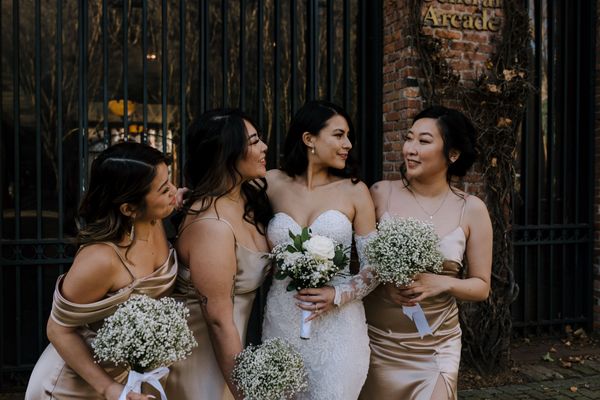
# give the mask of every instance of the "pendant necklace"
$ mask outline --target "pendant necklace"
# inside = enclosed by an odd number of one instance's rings
[[[416,195],[409,187],[409,190],[415,200],[417,204],[426,215],[428,216],[430,220],[433,220],[433,217],[437,214],[444,204],[449,194],[450,190],[450,188],[448,188],[448,189],[442,200],[440,204],[433,213],[429,213],[422,205],[418,200]]]

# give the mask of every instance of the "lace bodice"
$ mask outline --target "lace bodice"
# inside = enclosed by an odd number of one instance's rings
[[[328,311],[312,321],[312,334],[309,340],[300,340],[300,309],[296,306],[295,293],[286,290],[289,278],[282,280],[275,279],[269,291],[263,326],[263,340],[275,337],[285,338],[299,350],[304,359],[309,381],[308,389],[296,397],[297,400],[351,400],[357,398],[367,373],[370,353],[363,304],[359,301],[348,301],[342,306]],[[327,210],[319,215],[309,226],[313,234],[326,236],[342,244],[349,253],[352,242],[352,224],[346,215],[337,210]],[[268,226],[267,237],[273,246],[290,241],[289,231],[297,235],[303,228],[287,213],[280,212],[275,214]],[[335,288],[350,287],[354,277],[350,275],[348,266],[335,276],[331,283]]]

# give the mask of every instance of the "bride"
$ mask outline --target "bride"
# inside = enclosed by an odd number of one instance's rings
[[[361,299],[372,290],[376,283],[371,271],[362,260],[362,250],[367,235],[375,230],[375,217],[374,208],[367,186],[357,179],[350,151],[352,147],[350,137],[352,130],[350,119],[343,109],[331,103],[320,101],[312,101],[305,104],[293,118],[285,143],[281,170],[272,170],[267,173],[268,195],[275,213],[268,226],[267,235],[272,246],[289,241],[289,231],[299,233],[303,227],[309,227],[313,234],[326,236],[350,249],[354,230],[357,250],[361,261],[361,273],[351,277],[348,267],[334,278],[328,287],[317,289],[305,289],[298,292],[285,291],[289,280],[274,280],[268,296],[263,327],[263,340],[274,337],[283,337],[292,343],[303,355],[308,374],[308,389],[297,399],[357,399],[367,375],[370,352],[364,309]],[[310,340],[300,339],[301,309],[311,311],[312,333]]]

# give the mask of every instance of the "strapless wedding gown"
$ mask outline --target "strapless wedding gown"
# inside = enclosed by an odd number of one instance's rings
[[[285,291],[290,278],[282,280],[274,279],[268,295],[263,326],[263,340],[275,337],[284,338],[294,345],[303,356],[308,375],[308,389],[295,399],[328,400],[352,400],[357,399],[367,375],[370,354],[369,343],[364,307],[361,300],[355,300],[334,309],[313,320],[311,338],[307,340],[300,339],[301,310],[296,306],[295,291]],[[349,249],[352,243],[352,224],[345,214],[337,210],[328,210],[319,215],[309,227],[312,233],[329,237]],[[290,241],[289,230],[298,235],[303,228],[287,214],[279,212],[274,215],[269,224],[267,234],[273,246]],[[336,285],[343,284],[350,280],[351,276],[348,266],[343,271],[334,277],[331,283]]]

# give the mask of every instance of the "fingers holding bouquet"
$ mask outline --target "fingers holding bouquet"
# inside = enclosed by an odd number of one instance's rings
[[[299,290],[295,297],[298,301],[297,306],[303,310],[308,311],[313,313],[305,320],[310,321],[334,308],[335,289],[331,286],[325,286],[321,288],[311,288]]]
[[[403,288],[399,288],[402,297],[409,298],[413,305],[428,298],[434,297],[442,293],[450,291],[448,277],[443,275],[428,273],[421,273],[416,275],[415,275],[413,283]]]

